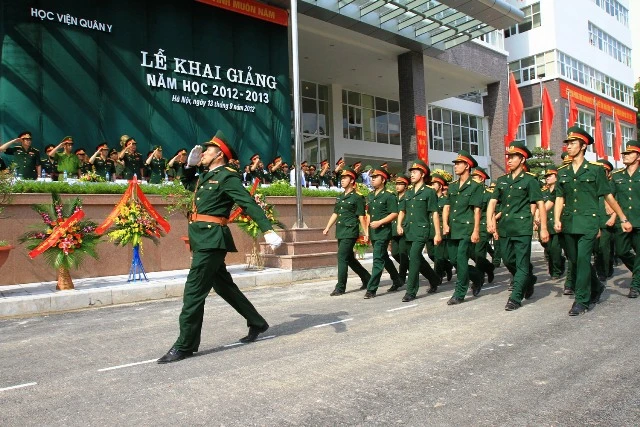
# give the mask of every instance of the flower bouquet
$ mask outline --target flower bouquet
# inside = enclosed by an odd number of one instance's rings
[[[249,216],[241,212],[234,220],[233,222],[237,224],[240,229],[249,235],[252,239],[252,250],[250,254],[247,254],[247,269],[262,269],[264,266],[264,260],[260,252],[257,238],[261,231],[256,221]],[[258,205],[262,208],[268,220],[271,222],[272,226],[277,227],[282,229],[287,228],[277,219],[277,213],[272,205],[266,202],[266,198],[262,193],[256,192],[254,195],[254,199]]]
[[[119,208],[116,219],[107,235],[110,241],[114,242],[118,246],[126,246],[130,244],[134,247],[138,246],[142,249],[143,238],[151,239],[156,245],[159,243],[159,238],[165,235],[163,231],[159,226],[157,221],[142,207],[138,200],[130,199]]]
[[[30,251],[29,255],[32,259],[41,254],[45,257],[46,262],[57,271],[57,290],[74,289],[73,283],[69,272],[70,268],[78,268],[87,255],[97,259],[96,247],[100,239],[100,235],[94,234],[97,224],[92,221],[82,219],[84,215],[80,198],[76,198],[72,201],[63,202],[57,193],[52,193],[52,204],[38,204],[31,206],[41,217],[44,224],[36,230],[26,232],[19,239],[20,243],[25,243]]]
[[[358,237],[354,246],[354,252],[356,253],[356,257],[359,259],[364,259],[365,252],[366,252],[370,245],[369,240],[365,240],[363,235],[362,237],[362,235]]]
[[[82,182],[106,182],[106,180],[102,177],[97,174],[93,171],[89,171],[80,176],[79,181]]]

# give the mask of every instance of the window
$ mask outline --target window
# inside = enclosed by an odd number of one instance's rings
[[[595,115],[579,110],[578,113],[578,118],[576,124],[582,128],[591,135],[594,135],[595,127]],[[587,147],[587,152],[593,152],[593,144]]]
[[[549,51],[547,52],[524,58],[509,63],[509,69],[513,72],[516,83],[520,83],[532,80],[545,78],[546,77],[551,77],[555,75],[555,51]]]
[[[621,83],[562,52],[557,51],[558,63],[558,71],[561,76],[574,81],[594,91],[598,92],[620,101],[630,106],[634,107],[633,88],[632,88]]]
[[[627,27],[629,26],[628,10],[617,1],[615,0],[593,0],[596,4],[598,6],[610,15],[614,17],[621,23]]]
[[[621,124],[621,129],[623,137],[623,148],[627,148],[626,147],[627,142],[631,140],[635,140],[635,133],[636,129],[632,127],[626,126]]]
[[[400,125],[399,102],[356,92],[342,90],[343,116],[343,138],[390,144],[400,145]]]
[[[431,171],[433,171],[437,169],[443,170],[451,174],[454,178],[454,180],[456,179],[455,174],[453,167],[453,164],[429,163],[431,164],[429,166]]]
[[[631,67],[631,49],[594,25],[589,21],[589,41],[591,45],[606,53],[618,61],[630,67]]]
[[[504,50],[504,34],[503,30],[495,30],[481,35],[476,39],[499,49]]]
[[[527,146],[530,150],[541,145],[541,107],[536,107],[534,108],[526,109],[523,114],[516,138],[518,140],[524,140]]]
[[[524,20],[522,23],[516,24],[509,28],[504,30],[504,37],[506,38],[518,34],[526,32],[534,28],[540,27],[541,25],[540,3],[539,2],[525,7],[521,9],[524,14]]]
[[[605,151],[607,156],[613,156],[613,142],[615,135],[615,125],[614,121],[609,120],[602,118],[601,119],[603,122],[605,129]]]
[[[483,118],[438,107],[429,106],[429,141],[430,149],[434,150],[452,152],[457,152],[461,150],[467,150],[473,155],[485,156],[485,135],[483,129]]]
[[[329,126],[330,122],[328,95],[329,91],[327,86],[320,85],[312,82],[302,81],[301,86],[302,128],[302,134],[304,150],[303,156],[309,163],[318,165],[323,159],[330,159],[330,130]],[[291,114],[292,124],[292,148],[294,143],[293,139],[294,125],[294,116],[292,110]]]

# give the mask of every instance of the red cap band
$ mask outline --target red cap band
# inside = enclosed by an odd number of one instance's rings
[[[233,154],[232,156],[231,151],[227,146],[221,139],[215,137],[214,136],[210,142],[219,147],[228,160],[232,160],[233,158]]]

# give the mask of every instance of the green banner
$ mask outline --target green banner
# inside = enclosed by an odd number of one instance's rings
[[[90,155],[99,142],[106,140],[111,148],[119,148],[120,135],[126,134],[135,138],[143,155],[155,145],[163,145],[166,158],[182,147],[189,148],[210,139],[220,129],[237,150],[242,164],[246,164],[253,153],[260,153],[266,164],[279,153],[287,163],[291,161],[291,124],[287,28],[193,1],[180,0],[79,2],[72,0],[43,1],[3,0],[0,6],[0,139],[5,142],[24,130],[32,131],[34,147],[41,149],[48,144],[56,144],[66,135],[73,135],[75,148],[84,147]]]

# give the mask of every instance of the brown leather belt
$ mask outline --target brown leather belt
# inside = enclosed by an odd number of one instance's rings
[[[228,225],[228,218],[224,217],[207,215],[195,213],[191,213],[188,221],[194,222],[192,221],[204,222],[215,223],[224,226]]]

